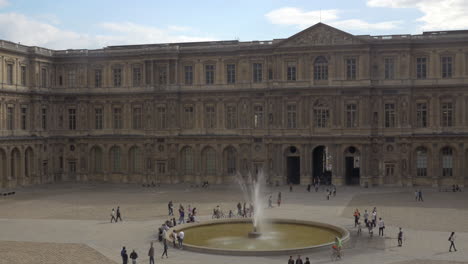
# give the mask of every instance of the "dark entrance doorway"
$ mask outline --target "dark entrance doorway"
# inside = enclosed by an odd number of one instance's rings
[[[355,157],[347,157],[345,158],[346,178],[346,184],[351,185],[356,185],[360,183],[360,168],[355,166]]]
[[[288,184],[300,184],[300,158],[298,157],[287,157],[287,174]]]
[[[326,185],[331,184],[331,171],[327,171],[327,159],[326,148],[323,146],[319,146],[314,149],[312,157],[313,177],[314,182],[318,179],[320,179],[320,183]]]

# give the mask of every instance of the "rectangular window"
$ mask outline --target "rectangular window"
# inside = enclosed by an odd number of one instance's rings
[[[393,177],[395,170],[395,164],[391,163],[393,164],[386,163],[385,166],[385,176],[388,177]]]
[[[166,166],[165,162],[157,162],[157,171],[159,175],[162,175],[166,173]]]
[[[417,175],[418,177],[422,177],[427,176],[427,155],[417,155],[416,165],[417,169]]]
[[[41,115],[42,116],[41,119],[42,119],[41,122],[41,126],[43,130],[46,130],[47,128],[47,109],[45,108],[40,109],[42,110]]]
[[[451,153],[448,155],[447,155],[444,153],[443,152],[442,159],[442,176],[446,177],[450,177],[453,176],[453,157]]]
[[[288,104],[290,105],[287,105],[287,128],[297,128],[297,109],[296,105],[292,104]]]
[[[26,70],[27,70],[26,66],[21,66],[21,84],[22,86],[26,86],[27,84],[27,74]]]
[[[194,127],[194,107],[190,105],[191,106],[184,106],[183,111],[184,118],[183,120],[184,128],[189,128],[189,129]]]
[[[42,68],[41,71],[41,79],[42,87],[47,87],[47,70],[46,68]]]
[[[346,120],[346,127],[349,128],[353,128],[357,127],[357,105],[355,104],[347,104],[346,107],[346,114],[345,112]]]
[[[273,80],[273,71],[270,67],[270,69],[268,69],[268,80]]]
[[[94,83],[96,88],[102,87],[102,70],[100,69],[95,69],[94,72]]]
[[[101,108],[95,108],[95,129],[103,129],[103,109]]]
[[[296,81],[296,64],[294,63],[288,63],[287,68],[287,80],[290,81]]]
[[[441,58],[442,74],[442,78],[451,78],[452,76],[452,68],[453,70],[452,63],[452,57],[443,57]]]
[[[419,79],[426,79],[427,77],[427,58],[425,57],[420,57],[416,58],[416,78]]]
[[[261,105],[255,105],[254,108],[254,128],[263,128],[264,126],[264,113],[263,106]]]
[[[253,63],[253,82],[262,82],[262,64],[260,63]]]
[[[346,79],[349,80],[356,80],[356,71],[357,67],[356,58],[347,58],[346,61]]]
[[[395,127],[395,104],[391,103],[384,105],[385,115],[384,114],[385,119],[384,123],[386,128],[391,128]]]
[[[416,124],[418,128],[423,128],[427,127],[427,104],[425,103],[417,103],[416,106]]]
[[[76,85],[76,72],[74,70],[70,70],[68,73],[68,87],[75,87]]]
[[[216,127],[216,117],[215,106],[213,105],[208,105],[206,106],[205,107],[205,128],[207,128],[211,129]]]
[[[185,84],[188,85],[192,85],[193,83],[193,66],[186,66],[184,67],[185,73]]]
[[[150,85],[152,81],[152,62],[150,61],[145,61],[145,79],[146,85]]]
[[[324,107],[319,107],[315,109],[314,108],[315,127],[320,128],[324,128],[328,127],[329,113],[329,109]]]
[[[68,164],[69,173],[74,174],[76,173],[76,161],[69,161]]]
[[[167,83],[167,70],[165,65],[163,66],[158,67],[158,81],[160,85],[166,85]]]
[[[121,129],[122,127],[122,108],[118,107],[114,107],[113,110],[113,128],[116,129]]]
[[[142,127],[142,111],[141,107],[134,107],[133,110],[133,118],[132,122],[133,126],[133,129],[141,129]]]
[[[237,111],[236,106],[230,105],[226,107],[226,128],[229,129],[233,129],[237,128]]]
[[[385,79],[390,80],[390,79],[394,79],[395,71],[395,62],[394,58],[385,58],[384,61],[384,68],[385,74],[384,74]]]
[[[236,81],[236,65],[234,64],[227,64],[227,83],[230,84],[234,84]]]
[[[213,65],[205,65],[205,80],[206,84],[212,84],[214,83],[215,73],[215,66]]]
[[[441,116],[442,120],[441,121],[441,125],[444,127],[451,127],[454,125],[453,104],[450,102],[445,102],[441,104],[441,112],[442,110]]]
[[[114,87],[121,87],[122,83],[122,69],[120,68],[114,68],[113,71],[113,81]]]
[[[134,67],[133,70],[133,86],[136,87],[140,86],[141,84],[141,68],[139,67]]]
[[[13,83],[13,65],[11,64],[7,64],[7,83],[8,85],[12,85]]]
[[[69,118],[69,129],[71,130],[75,130],[76,128],[76,109],[70,109],[68,110]]]
[[[14,128],[14,107],[12,106],[8,106],[7,111],[7,129],[9,130],[13,130]]]
[[[157,128],[160,129],[166,129],[166,110],[165,106],[159,106],[156,108],[157,114]]]
[[[27,108],[25,107],[21,107],[21,128],[22,130],[26,130],[27,128]]]

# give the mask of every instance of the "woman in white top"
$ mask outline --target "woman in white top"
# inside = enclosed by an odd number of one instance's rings
[[[457,250],[454,243],[455,241],[456,235],[455,237],[455,232],[452,232],[448,240],[450,243],[449,252],[453,251],[452,250],[452,246],[454,250],[454,251],[458,251]]]

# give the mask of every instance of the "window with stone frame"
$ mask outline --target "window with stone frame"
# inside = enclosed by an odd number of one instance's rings
[[[287,62],[287,81],[296,81],[296,71],[297,73],[296,66],[296,62]]]
[[[214,84],[215,76],[215,65],[209,64],[210,65],[205,65],[205,82],[207,85]]]
[[[427,77],[427,57],[417,57],[416,60],[416,78],[419,79],[426,79]]]
[[[314,109],[314,123],[316,128],[324,128],[328,127],[329,123],[329,110],[327,106],[319,104]]]
[[[133,70],[132,73],[133,86],[135,87],[139,87],[141,84],[142,77],[141,68],[140,66],[134,66],[132,70]]]
[[[46,130],[47,128],[47,108],[45,107],[44,106],[41,110],[41,124],[42,130]]]
[[[28,110],[27,106],[21,106],[21,128],[22,130],[26,130],[28,127],[27,128],[28,114]]]
[[[24,64],[22,67],[21,65],[21,84],[22,86],[26,86],[27,84],[27,68]]]
[[[112,171],[112,172],[117,173],[121,172],[121,151],[120,147],[116,146],[113,146],[110,150],[111,167]]]
[[[347,58],[345,59],[346,71],[346,79],[349,80],[356,80],[357,72],[357,59],[353,57],[351,58]]]
[[[297,128],[297,105],[295,104],[287,104],[286,108],[287,112],[287,128],[292,129]]]
[[[357,104],[353,103],[350,103],[346,104],[345,116],[346,120],[345,125],[347,128],[356,128],[357,126]]]
[[[122,85],[122,68],[118,67],[117,68],[113,68],[113,83],[114,87],[121,87]]]
[[[255,128],[259,129],[264,128],[264,109],[263,105],[259,105],[257,104],[255,105],[254,106],[254,128]]]
[[[418,177],[422,177],[427,176],[428,159],[427,154],[427,149],[423,147],[420,147],[416,149],[416,173]]]
[[[226,108],[226,128],[229,129],[236,129],[237,127],[237,109],[235,105],[227,105]]]
[[[114,107],[113,110],[113,128],[116,129],[122,129],[123,126],[122,121],[122,108],[120,107]]]
[[[444,127],[450,127],[454,126],[454,106],[452,102],[442,102],[441,105],[441,126]]]
[[[71,130],[75,130],[76,128],[76,109],[74,108],[70,108],[69,110],[68,108],[68,113],[69,129]]]
[[[428,110],[427,103],[425,102],[417,102],[416,105],[416,126],[419,128],[426,128],[428,125]]]
[[[142,160],[141,156],[141,152],[140,148],[134,146],[130,148],[129,153],[129,171],[132,173],[137,173],[141,172],[142,168],[142,164],[141,160]]]
[[[94,109],[95,111],[95,129],[103,129],[103,109],[102,107],[98,107]]]
[[[213,148],[209,147],[204,151],[205,170],[207,175],[215,175],[216,173],[216,152]]]
[[[182,170],[185,175],[193,174],[194,170],[194,158],[193,149],[190,147],[185,147],[182,151],[181,155],[182,159]]]
[[[236,65],[234,64],[228,64],[226,65],[227,75],[227,79],[226,79],[228,84],[232,84],[236,83]]]
[[[319,56],[315,59],[314,64],[314,80],[318,81],[323,80],[328,80],[328,63],[327,59],[323,56]]]
[[[194,106],[192,105],[184,105],[183,108],[183,127],[187,129],[195,128],[194,127]]]
[[[384,106],[384,124],[385,128],[394,128],[396,124],[396,120],[395,105],[394,103],[385,103]]]
[[[159,85],[166,85],[167,83],[167,66],[165,65],[160,65],[157,67],[158,71],[158,81]]]
[[[384,58],[384,78],[387,80],[391,80],[395,78],[395,59],[392,57],[386,57],[388,58]]]
[[[158,161],[156,164],[157,171],[158,175],[164,175],[166,172],[166,163],[163,161]]]
[[[385,163],[385,176],[388,177],[393,177],[395,172],[395,163]]]
[[[133,129],[141,129],[142,127],[142,108],[139,106],[134,106],[132,110],[132,125]]]
[[[453,152],[452,148],[448,147],[444,147],[441,152],[442,154],[442,176],[445,177],[449,177],[453,176]]]
[[[9,85],[13,85],[13,64],[9,63],[7,65],[7,84]]]
[[[42,87],[47,87],[48,80],[47,76],[48,72],[47,74],[47,70],[46,68],[42,68],[41,71],[41,83]]]
[[[101,148],[97,146],[93,146],[90,153],[90,161],[91,171],[95,173],[100,173],[103,171],[102,166],[103,160],[103,156]]]
[[[210,105],[205,105],[205,121],[204,119],[205,128],[210,129],[212,129],[216,127],[216,110],[215,105],[209,104]]]
[[[74,70],[69,70],[68,73],[68,78],[67,83],[68,81],[68,87],[76,87],[76,71]]]
[[[191,65],[186,65],[185,67],[184,65],[184,69],[185,83],[187,85],[192,85],[193,83],[193,66]]]
[[[441,59],[441,72],[442,78],[452,78],[453,68],[453,57],[451,56],[442,56]]]
[[[252,66],[253,72],[252,70],[253,76],[253,82],[257,83],[262,82],[263,70],[263,64],[261,63],[253,63]]]
[[[95,69],[94,72],[94,84],[95,88],[99,88],[102,87],[102,69]]]
[[[164,105],[158,105],[156,108],[156,125],[157,129],[166,129],[167,127],[167,123],[166,106]]]

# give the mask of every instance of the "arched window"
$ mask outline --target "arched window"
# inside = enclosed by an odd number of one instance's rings
[[[421,177],[423,176],[427,176],[427,165],[428,167],[427,149],[423,147],[420,147],[416,149],[416,162],[417,176]]]
[[[11,155],[11,162],[10,166],[11,170],[10,172],[11,174],[11,178],[14,179],[18,177],[19,176],[20,162],[20,154],[18,149],[16,148],[12,150]]]
[[[116,146],[113,146],[110,151],[111,166],[112,172],[120,172],[121,170],[121,151],[120,147]]]
[[[442,176],[453,176],[453,153],[452,148],[448,147],[446,147],[442,149]]]
[[[181,155],[182,161],[181,159],[182,170],[184,174],[193,174],[194,167],[193,158],[193,152],[192,148],[188,147],[186,147],[182,150]]]
[[[33,150],[29,147],[28,147],[25,152],[24,163],[25,176],[28,177],[32,175],[33,171],[34,159],[33,154]]]
[[[142,171],[141,170],[141,166],[140,149],[137,147],[132,147],[129,151],[129,168],[130,172],[134,173]]]
[[[95,146],[91,149],[90,158],[90,162],[91,168],[90,168],[92,172],[97,173],[101,173],[102,171],[102,151],[100,147],[96,146]]]
[[[232,175],[236,173],[237,169],[236,170],[237,164],[236,155],[236,151],[233,147],[229,147],[226,151],[226,163],[227,173],[230,175]]]
[[[327,80],[328,78],[328,61],[322,56],[320,56],[316,58],[314,62],[314,80]]]
[[[203,157],[204,159],[205,167],[205,171],[207,175],[215,175],[216,173],[216,152],[213,148],[209,147],[210,148],[205,149]]]

